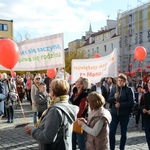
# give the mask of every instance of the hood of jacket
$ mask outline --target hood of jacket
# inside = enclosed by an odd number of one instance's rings
[[[109,111],[103,107],[100,107],[98,111],[97,112],[94,117],[99,117],[100,116],[105,118],[109,124],[110,124],[110,123],[112,119],[111,115]]]
[[[77,114],[79,110],[79,107],[68,103],[68,100],[60,102],[59,102],[53,105],[52,107],[56,107],[62,110],[67,116],[71,123],[72,122],[73,123],[77,118]]]

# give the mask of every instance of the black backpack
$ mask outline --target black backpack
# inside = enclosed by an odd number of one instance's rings
[[[44,150],[66,150],[66,146],[65,141],[67,138],[68,123],[69,123],[64,110],[61,108],[57,106],[56,107],[61,110],[62,114],[63,122],[62,122],[57,134],[57,136],[55,142],[54,142],[50,144],[46,144],[44,148]]]

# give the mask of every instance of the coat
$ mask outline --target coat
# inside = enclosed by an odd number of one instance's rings
[[[102,93],[102,95],[105,99],[107,102],[108,94],[107,90],[105,86],[101,85],[101,88],[100,86]],[[96,85],[93,85],[90,90],[89,92],[97,91],[96,90]]]
[[[109,96],[108,100],[108,104],[109,102],[112,106],[111,109],[111,113],[117,115],[130,115],[133,107],[135,98],[134,95],[133,90],[129,87],[125,85],[124,87],[118,87],[119,96],[118,101],[120,105],[120,108],[116,108],[115,106],[116,102],[116,100],[114,96],[117,91],[115,90],[117,90],[116,86],[112,88],[112,89]]]
[[[68,100],[64,100],[66,101],[56,103],[49,108],[47,113],[45,117],[42,120],[39,126],[39,127],[32,129],[31,134],[34,139],[38,141],[39,145],[39,150],[46,150],[47,148],[46,149],[47,146],[53,144],[56,140],[57,142],[57,137],[60,137],[60,138],[59,142],[64,144],[62,145],[57,144],[55,148],[56,149],[50,148],[48,149],[52,150],[59,150],[61,145],[61,149],[64,150],[72,150],[72,127],[73,123],[76,119],[78,110],[78,106],[74,106],[68,103]],[[63,122],[65,125],[65,129],[63,133],[63,135],[61,138],[59,134],[59,130],[62,124]]]
[[[43,112],[47,109],[47,97],[44,93],[37,91],[35,98],[36,103],[37,107],[37,111],[42,113]]]
[[[31,89],[31,94],[32,106],[32,110],[33,112],[37,112],[37,107],[35,98],[38,88],[34,85],[36,84],[32,84]]]

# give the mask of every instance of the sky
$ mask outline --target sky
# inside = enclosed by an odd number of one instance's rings
[[[96,32],[106,25],[106,21],[108,18],[112,20],[116,20],[118,11],[123,12],[134,8],[149,1],[147,0],[53,0],[0,0],[0,19],[13,20],[14,32],[14,37],[17,41],[21,40],[25,40],[25,35],[28,35],[29,38],[32,39],[41,37],[60,33],[64,33],[64,48],[68,48],[68,43],[75,40],[80,38],[85,35],[85,32],[89,30],[90,23],[94,32]]]

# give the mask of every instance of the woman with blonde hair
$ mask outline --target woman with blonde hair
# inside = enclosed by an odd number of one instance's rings
[[[37,122],[37,110],[36,99],[35,101],[36,94],[38,90],[39,83],[41,82],[41,78],[40,74],[39,74],[35,75],[35,76],[31,86],[31,98],[32,104],[33,118],[33,123],[36,124]]]
[[[89,78],[85,77],[78,77],[80,78],[76,81],[75,86],[77,88],[77,92],[73,100],[72,99],[72,104],[78,106],[79,106],[79,111],[77,115],[77,118],[81,118],[81,117],[85,118],[87,117],[88,105],[87,98],[88,92],[91,86],[91,84]],[[72,139],[73,146],[72,144],[72,146],[73,150],[76,150],[76,144],[79,144],[78,145],[80,150],[85,150],[85,133],[81,134],[80,134],[73,132]],[[77,141],[77,143],[75,142]]]
[[[68,103],[69,98],[68,93],[69,89],[69,85],[66,80],[60,79],[53,79],[50,85],[50,94],[52,99],[50,105],[50,106],[42,115],[41,121],[38,127],[30,128],[31,127],[26,127],[26,133],[30,135],[32,135],[32,137],[38,141],[39,145],[39,150],[72,150],[72,145],[71,141],[72,133],[72,125],[76,118],[78,110],[78,107],[72,105]]]
[[[97,92],[91,92],[88,97],[89,106],[91,111],[89,113],[87,122],[84,118],[78,118],[78,122],[81,126],[82,125],[83,130],[87,133],[86,142],[86,150],[94,150],[92,149],[99,150],[109,150],[109,125],[111,121],[111,115],[109,111],[103,107],[105,103],[105,100],[103,96]]]

